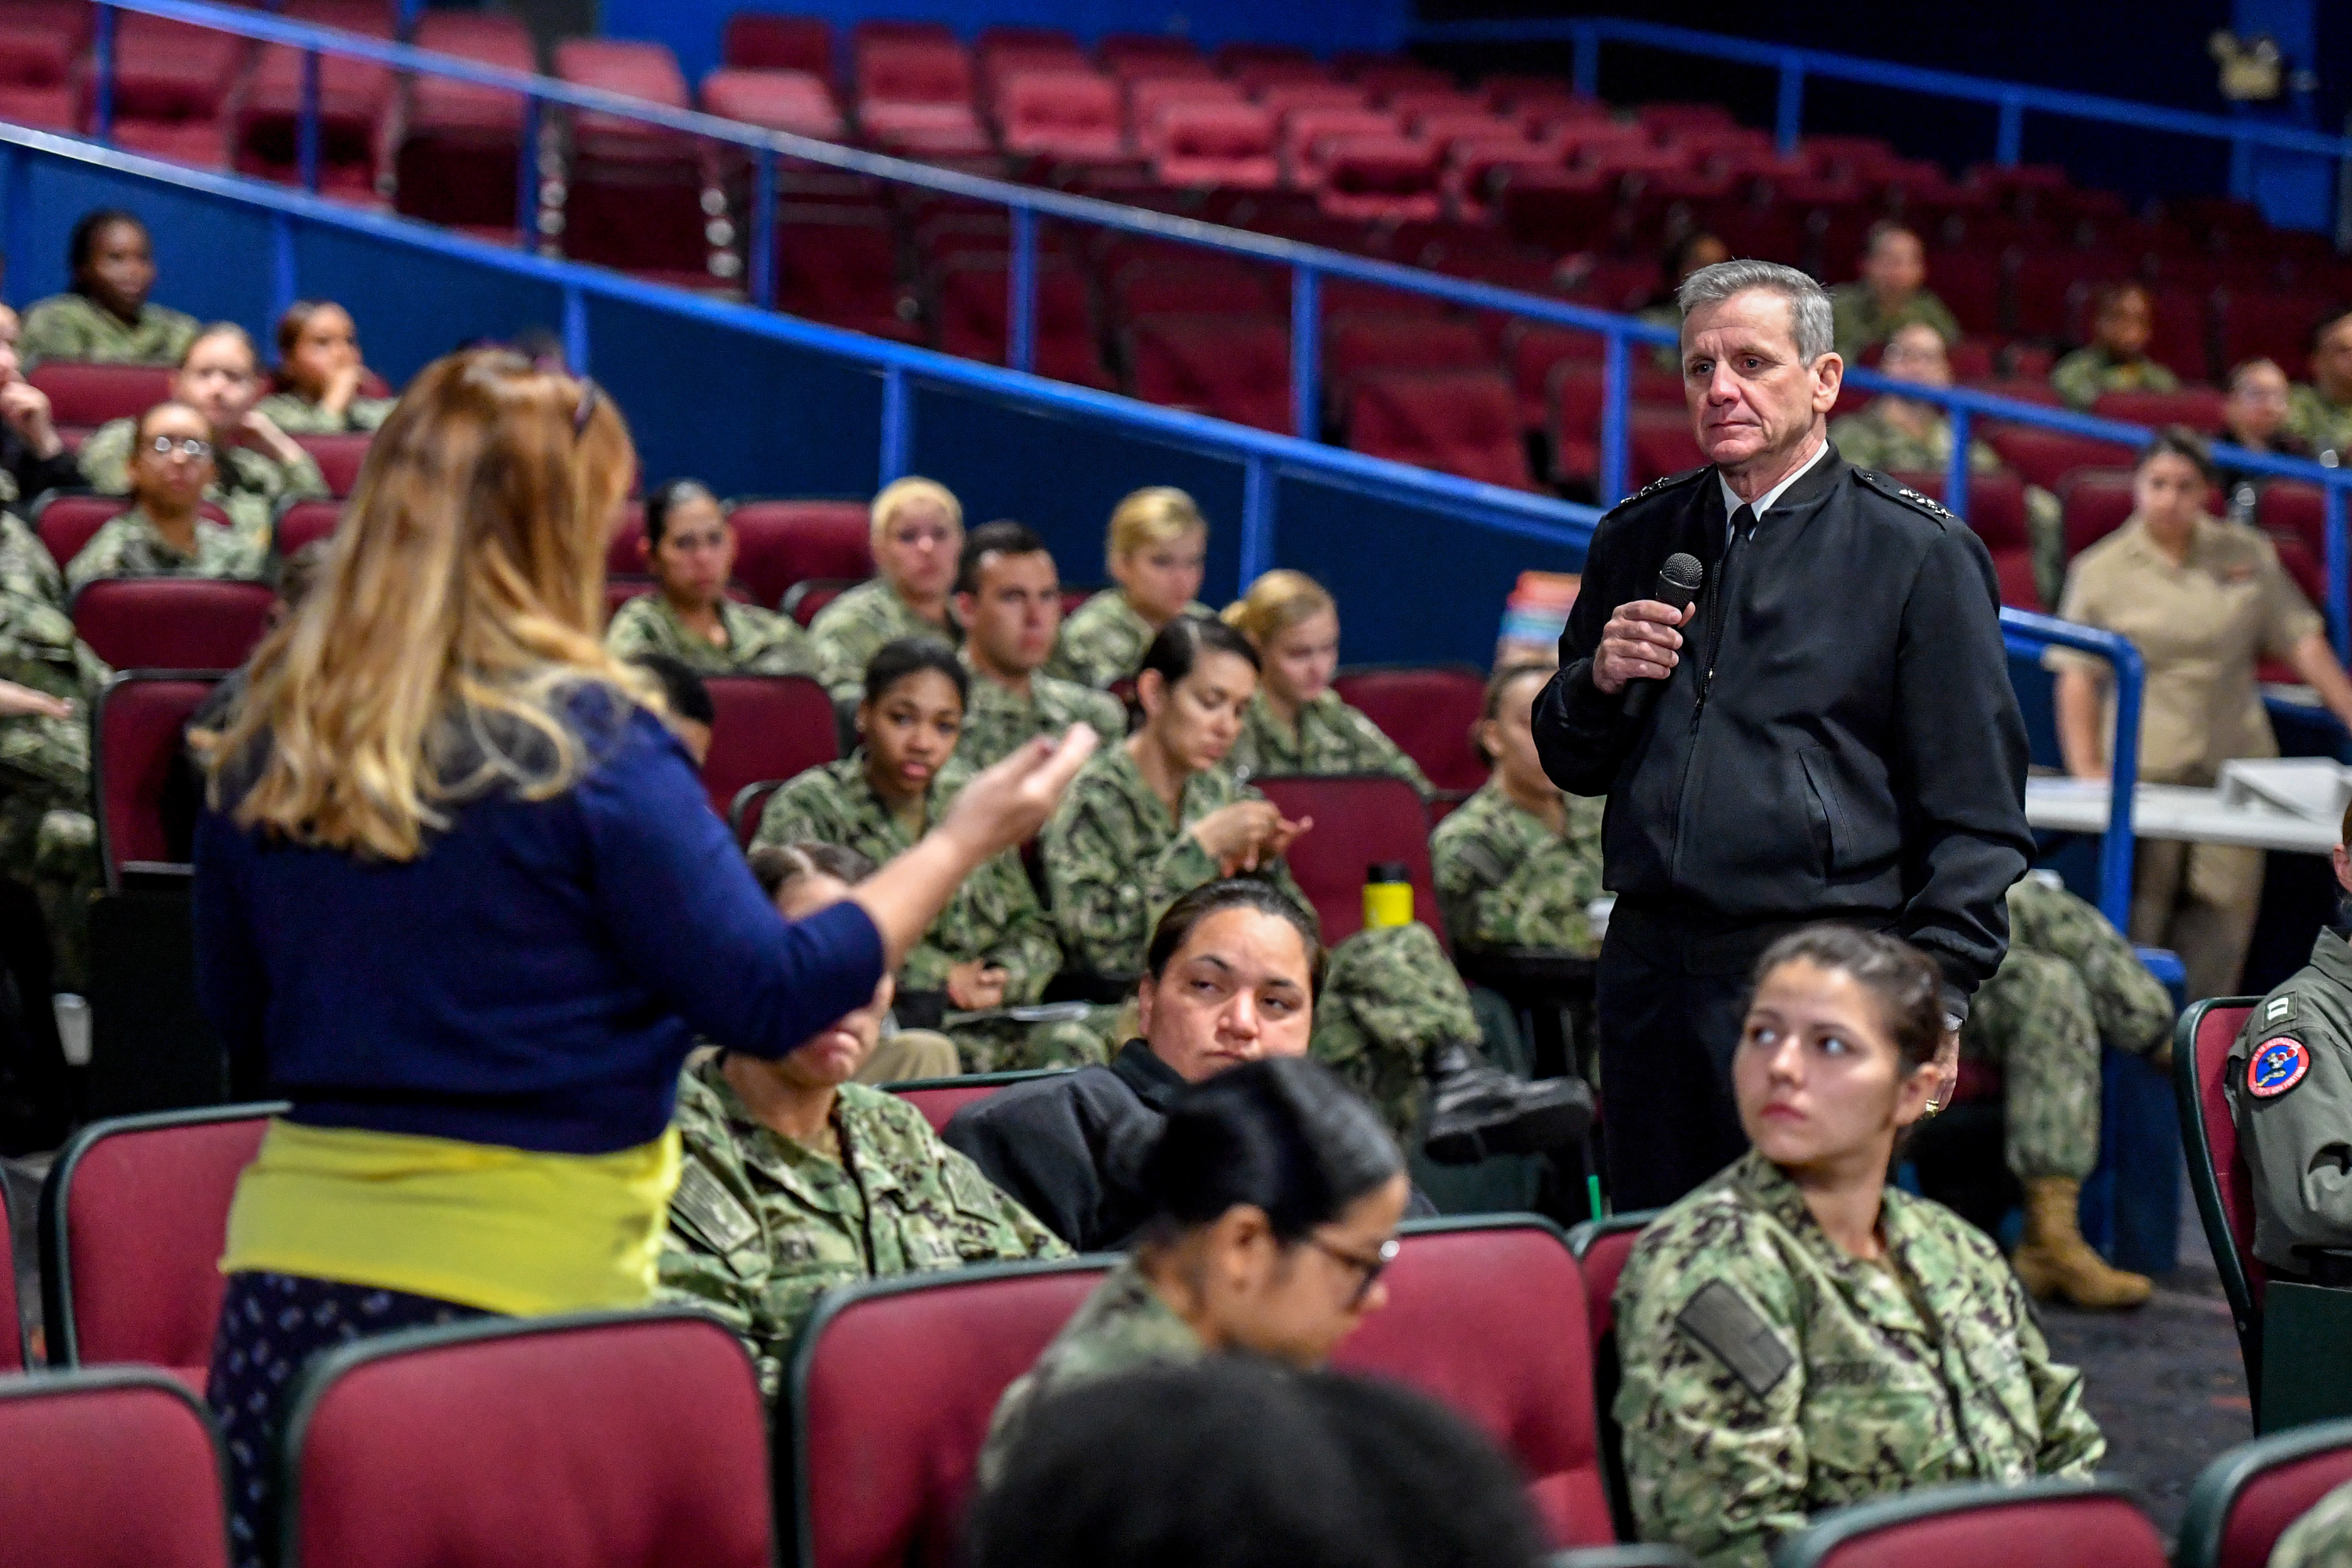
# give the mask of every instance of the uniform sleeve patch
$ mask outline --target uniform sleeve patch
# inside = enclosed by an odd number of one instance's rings
[[[1717,1279],[1696,1291],[1675,1320],[1677,1329],[1712,1354],[1760,1400],[1794,1365],[1795,1356],[1783,1340],[1734,1286]]]
[[[2293,1036],[2279,1036],[2264,1040],[2249,1057],[2245,1083],[2248,1093],[2258,1099],[2272,1099],[2284,1094],[2305,1079],[2312,1064],[2308,1047]]]
[[[686,1162],[671,1205],[672,1214],[720,1254],[736,1251],[759,1235],[759,1223],[713,1175],[697,1161]]]

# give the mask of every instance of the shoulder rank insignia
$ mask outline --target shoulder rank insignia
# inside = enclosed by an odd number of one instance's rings
[[[2293,1012],[2293,998],[2291,994],[2275,996],[2268,1000],[2264,1005],[2263,1021],[2265,1026],[2277,1024],[2291,1016]]]
[[[1962,523],[1962,520],[1934,500],[1874,470],[1855,468],[1853,471],[1860,481],[1878,493],[1900,501],[1944,523]]]
[[[2284,1094],[2305,1079],[2312,1064],[2308,1048],[2302,1041],[2291,1036],[2280,1036],[2264,1040],[2250,1056],[2245,1079],[2247,1092],[2258,1099],[2273,1099]]]
[[[1711,464],[1658,479],[1619,502],[1613,510],[1640,501],[1654,494],[1681,485],[1714,471]]]

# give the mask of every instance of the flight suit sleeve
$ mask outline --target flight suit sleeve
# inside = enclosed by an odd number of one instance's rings
[[[2226,1084],[2240,1132],[2241,1152],[2253,1179],[2265,1231],[2282,1235],[2288,1247],[2352,1247],[2352,1048],[2330,1028],[2299,1006],[2292,1017],[2266,1026],[2258,1013],[2228,1063]],[[2249,1062],[2271,1042],[2292,1040],[2306,1053],[2309,1063],[2299,1079],[2277,1093],[2258,1096],[2249,1086]]]

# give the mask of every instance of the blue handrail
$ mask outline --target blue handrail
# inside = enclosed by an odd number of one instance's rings
[[[2133,804],[2140,736],[2139,718],[2146,676],[2143,659],[2132,643],[2119,633],[2069,623],[2039,614],[2006,607],[2000,613],[2006,646],[2012,654],[2037,659],[2053,646],[2072,648],[2105,658],[2112,666],[2116,694],[2115,730],[2110,763],[2110,816],[2102,841],[2099,867],[2099,906],[2117,931],[2127,931],[2134,869]]]

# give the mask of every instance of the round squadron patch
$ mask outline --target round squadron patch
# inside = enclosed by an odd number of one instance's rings
[[[2276,1098],[2291,1089],[2305,1079],[2311,1064],[2310,1053],[2303,1042],[2294,1037],[2283,1036],[2264,1041],[2252,1053],[2246,1073],[2246,1089],[2251,1095],[2261,1099]]]

